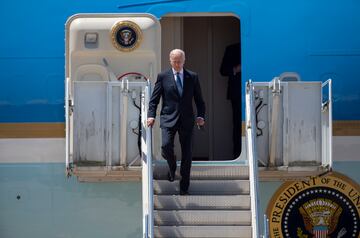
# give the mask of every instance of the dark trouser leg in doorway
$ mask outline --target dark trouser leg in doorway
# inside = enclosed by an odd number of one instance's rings
[[[241,100],[233,99],[231,101],[232,106],[233,118],[233,159],[238,158],[241,152],[241,148],[242,144],[241,142],[242,136],[242,129],[241,110]]]

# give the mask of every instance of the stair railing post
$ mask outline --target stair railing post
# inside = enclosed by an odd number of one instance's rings
[[[266,214],[264,214],[264,233],[263,238],[269,238],[269,219],[268,219]]]
[[[326,102],[323,102],[324,98],[324,95],[322,95],[322,128],[323,143],[322,144],[323,148],[322,151],[323,155],[322,162],[323,165],[328,166],[329,170],[331,171],[333,166],[332,151],[332,134],[333,136],[332,127],[332,81],[333,80],[329,79],[323,83],[322,84],[322,93],[324,88],[327,86],[328,88],[328,97]]]
[[[148,104],[150,99],[151,89],[151,85],[148,79],[144,92],[143,97],[143,102],[142,109],[143,107],[142,116],[142,125],[143,129],[142,140],[142,147],[143,152],[142,161],[142,191],[143,213],[143,231],[144,237],[149,238],[154,238],[153,229],[154,225],[153,216],[153,179],[152,156],[152,128],[147,126],[147,120]]]
[[[259,231],[259,221],[258,223],[259,218],[258,211],[259,204],[257,193],[258,195],[258,173],[257,162],[258,164],[256,153],[256,131],[255,114],[254,107],[255,109],[254,98],[254,91],[252,82],[249,80],[246,86],[246,129],[247,155],[249,166],[250,193],[251,201],[252,233],[252,238],[260,238]]]
[[[65,139],[65,152],[66,168],[67,176],[69,176],[71,171],[70,170],[70,129],[69,131],[70,125],[70,95],[69,97],[70,91],[70,78],[68,77],[66,77],[65,82]]]
[[[329,167],[331,171],[333,166],[332,149],[332,139],[333,133],[332,113],[332,79],[330,79],[328,80],[329,84],[329,93],[328,91],[329,97]]]

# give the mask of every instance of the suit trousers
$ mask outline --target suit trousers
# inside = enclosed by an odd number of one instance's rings
[[[242,128],[241,109],[241,100],[239,99],[231,99],[232,108],[233,118],[233,138],[232,136],[233,142],[233,159],[235,159],[239,157],[242,149]]]
[[[190,183],[190,174],[192,159],[192,129],[185,129],[181,127],[181,123],[178,121],[175,126],[170,128],[166,127],[161,128],[162,134],[162,155],[167,161],[169,169],[172,173],[175,173],[177,167],[176,162],[176,158],[174,152],[174,140],[176,133],[178,133],[181,147],[181,163],[180,172],[181,176],[180,185],[180,191],[187,191]]]

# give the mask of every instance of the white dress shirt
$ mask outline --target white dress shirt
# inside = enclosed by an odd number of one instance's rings
[[[179,72],[180,80],[181,78],[181,83],[182,87],[184,87],[184,83],[183,85],[184,79],[184,72],[183,67]],[[178,72],[173,68],[172,67],[173,74],[175,81],[177,81],[176,76]]]

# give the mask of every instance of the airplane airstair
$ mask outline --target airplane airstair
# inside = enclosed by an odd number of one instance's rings
[[[159,166],[155,167],[154,176],[154,237],[240,237],[252,237],[251,220],[249,169],[247,165],[237,165],[233,166],[193,166],[191,174],[191,185],[189,191],[190,195],[184,196],[179,195],[178,184],[179,175],[176,176],[177,179],[173,182],[167,181],[167,170],[166,166]]]
[[[193,162],[189,195],[179,196],[179,174],[176,174],[176,181],[170,183],[167,179],[167,164],[161,157],[159,128],[156,124],[154,131],[146,125],[147,109],[151,92],[151,86],[160,70],[161,34],[159,21],[153,16],[144,14],[80,14],[71,17],[66,24],[66,70],[65,93],[66,143],[66,172],[68,176],[75,175],[83,182],[98,182],[132,180],[142,180],[143,238],[166,237],[243,237],[267,237],[265,224],[264,231],[260,231],[258,180],[262,177],[288,178],[293,177],[316,176],[332,169],[332,123],[331,82],[301,81],[296,74],[281,75],[270,82],[247,82],[246,87],[245,127],[246,135],[246,145],[239,159],[219,163],[215,161]],[[121,39],[130,32],[143,39],[138,50],[125,48]]]
[[[241,237],[245,238],[252,237],[259,237],[259,226],[257,188],[257,168],[254,161],[255,142],[253,144],[254,129],[251,125],[254,121],[254,117],[249,117],[254,107],[248,106],[247,117],[248,124],[247,129],[247,161],[230,162],[224,165],[199,163],[193,165],[191,173],[191,183],[189,189],[189,195],[184,196],[179,194],[179,169],[177,169],[176,180],[172,182],[167,180],[167,163],[151,163],[151,146],[147,146],[146,158],[143,162],[143,175],[144,227],[144,238],[155,237]],[[253,97],[248,93],[247,104],[253,104]],[[151,128],[146,129],[147,139],[151,139]]]
[[[232,161],[226,164],[206,162],[193,163],[189,195],[185,196],[179,195],[179,173],[177,172],[175,181],[170,183],[167,179],[167,173],[168,169],[166,163],[153,162],[144,160],[143,167],[143,192],[146,208],[144,212],[144,238],[155,237],[238,237],[242,238],[253,237],[268,237],[266,220],[260,236],[260,221],[258,201],[258,172],[259,168],[272,171],[302,172],[304,176],[308,174],[316,175],[331,170],[332,166],[331,147],[331,79],[324,83],[318,82],[288,82],[276,78],[268,83],[253,83],[248,81],[246,91],[246,154],[245,159]],[[270,110],[260,113],[258,109],[261,104],[270,105]],[[261,139],[260,131],[268,137]],[[151,155],[150,145],[146,155]],[[309,112],[306,116],[299,116],[299,114]],[[151,135],[149,127],[146,132]],[[266,123],[265,127],[260,124]]]

